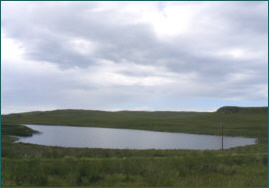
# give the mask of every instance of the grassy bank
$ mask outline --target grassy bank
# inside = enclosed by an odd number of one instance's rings
[[[25,113],[2,116],[1,136],[1,186],[146,186],[190,186],[194,187],[202,186],[209,187],[213,186],[220,187],[238,187],[261,186],[266,187],[268,183],[268,174],[267,113],[267,109],[241,108],[230,107],[221,109],[216,112],[208,113],[180,112],[114,112],[116,113],[89,111],[75,111],[71,110],[63,111]],[[75,125],[75,120],[79,120],[77,125],[89,126],[104,127],[130,128],[164,131],[215,134],[220,132],[219,117],[224,122],[226,135],[238,135],[259,138],[258,144],[249,146],[233,148],[222,151],[168,150],[123,150],[51,147],[28,144],[14,143],[14,139],[10,135],[24,136],[33,134],[35,132],[16,123],[42,124]],[[44,116],[40,120],[37,116]],[[137,121],[138,125],[133,122]]]

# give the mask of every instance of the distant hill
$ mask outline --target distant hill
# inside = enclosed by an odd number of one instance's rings
[[[109,111],[91,110],[86,110],[66,109],[60,109],[62,110],[42,111],[36,111],[30,112],[16,113],[4,115],[0,116],[18,118],[38,116],[40,117],[45,116],[55,117],[56,116],[60,117],[63,116],[69,117],[76,116],[82,116],[80,117],[89,116],[116,116],[137,117],[175,117],[188,116],[198,114],[202,112],[182,111],[179,112],[175,111],[119,111],[113,112]]]
[[[171,120],[175,124],[175,120],[182,117],[187,117],[192,116],[204,113],[198,112],[180,112],[158,111],[153,112],[139,111],[122,111],[114,112],[91,110],[79,110],[65,109],[67,110],[40,111],[29,112],[21,113],[17,113],[5,115],[1,115],[1,123],[26,124],[45,124],[62,125],[83,126],[122,127],[128,127],[137,126],[143,124],[151,125],[162,124]]]
[[[220,108],[215,112],[224,113],[268,113],[268,107],[243,107],[229,106],[225,106]]]
[[[129,110],[111,112],[111,111],[89,110],[66,109],[58,109],[60,110],[44,111],[35,111],[29,112],[15,113],[3,115],[1,115],[2,117],[23,118],[37,116],[35,117],[41,116],[39,117],[46,116],[54,117],[56,116],[60,117],[63,116],[67,117],[72,116],[101,116],[118,116],[139,117],[175,117],[190,116],[199,114],[208,113],[208,112],[183,111],[127,111]],[[225,106],[216,110],[217,113],[221,112],[226,113],[268,113],[268,107],[245,107],[229,106]]]

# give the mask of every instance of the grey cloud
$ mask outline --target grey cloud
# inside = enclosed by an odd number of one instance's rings
[[[93,63],[99,59],[108,59],[117,62],[124,60],[142,64],[154,64],[159,65],[158,63],[164,64],[173,69],[178,66],[178,71],[183,70],[188,71],[188,67],[194,68],[193,63],[196,67],[198,61],[201,65],[203,60],[199,58],[199,50],[207,46],[206,41],[198,36],[189,36],[196,39],[187,38],[180,38],[171,45],[157,39],[149,26],[140,24],[130,24],[122,25],[119,23],[110,22],[109,16],[115,14],[115,12],[97,13],[92,11],[92,3],[84,4],[89,6],[80,6],[76,4],[79,8],[84,7],[79,11],[63,6],[56,8],[49,7],[49,17],[44,17],[48,11],[34,14],[40,16],[30,17],[29,21],[34,20],[32,25],[26,25],[23,29],[13,28],[14,24],[9,28],[21,33],[25,29],[27,34],[26,38],[16,37],[21,40],[24,40],[24,44],[27,50],[27,57],[30,59],[48,61],[70,66],[80,66],[84,67]],[[98,43],[100,47],[92,57],[83,56],[65,47],[65,41],[68,36],[81,36]],[[223,48],[226,40],[227,46],[246,44],[246,37],[231,36],[228,38],[224,36],[223,40],[216,38],[219,44],[211,47],[219,48]],[[243,27],[245,20],[250,21],[244,17],[239,20],[234,21],[236,23],[243,24],[240,28],[245,28]],[[220,59],[209,59],[212,57],[205,57],[207,65],[212,61],[223,61]],[[41,29],[30,32],[26,30],[40,26]],[[230,17],[228,13],[229,24],[233,22],[235,15]],[[255,25],[250,25],[249,28],[256,28]],[[246,18],[253,18],[252,14]],[[204,45],[197,48],[197,44]],[[44,28],[49,31],[44,33]],[[202,38],[205,33],[201,33]],[[216,35],[213,39],[220,36]],[[235,14],[234,10],[231,14]],[[229,28],[233,28],[232,24]],[[253,45],[253,41],[249,45]]]
[[[267,49],[268,18],[267,2],[167,2],[170,3],[198,4],[205,7],[199,14],[193,25],[194,30],[175,37],[171,40],[159,39],[150,23],[132,22],[134,18],[118,14],[117,9],[108,9],[104,11],[97,11],[100,5],[96,2],[41,2],[37,3],[27,2],[21,2],[14,5],[2,3],[2,29],[8,37],[20,42],[25,52],[24,58],[40,62],[47,62],[57,65],[59,69],[63,71],[76,68],[81,69],[86,69],[93,66],[98,66],[101,61],[105,60],[114,61],[119,67],[125,62],[130,62],[140,65],[148,65],[156,67],[165,67],[167,71],[178,75],[190,73],[194,73],[197,77],[191,80],[193,84],[186,95],[209,97],[231,98],[235,96],[252,99],[268,97],[263,94],[255,94],[254,89],[261,90],[262,86],[268,86],[268,67],[267,62],[268,56],[264,50]],[[26,91],[25,95],[16,98],[16,94],[9,92],[4,92],[5,100],[9,101],[14,99],[18,102],[26,98],[30,101],[31,88],[38,88],[38,84],[42,84],[42,89],[36,91],[33,103],[50,98],[49,94],[44,94],[46,90],[58,90],[57,96],[67,95],[66,100],[72,100],[75,106],[75,100],[65,92],[74,92],[81,96],[80,106],[84,98],[93,97],[96,101],[90,100],[85,105],[105,106],[105,103],[116,103],[132,101],[136,102],[144,100],[142,95],[149,96],[153,93],[157,96],[168,91],[179,96],[186,91],[177,88],[180,81],[175,79],[175,83],[162,87],[143,87],[135,85],[123,87],[108,88],[90,83],[86,84],[78,81],[67,80],[54,77],[57,83],[53,84],[52,80],[42,79],[32,83],[32,85],[16,92]],[[92,54],[82,54],[74,50],[68,40],[76,37],[92,41],[96,47]],[[228,55],[221,56],[217,53],[231,49],[241,49],[259,54],[252,58],[234,58]],[[133,70],[123,70],[118,72],[123,75],[143,78],[154,74],[149,72],[137,72]],[[152,2],[152,6],[156,6],[160,11],[165,7],[166,2],[159,3]],[[237,72],[246,75],[242,80],[233,77]],[[64,100],[57,102],[58,97],[54,97],[51,103],[60,103],[64,106]],[[198,95],[192,87],[197,87],[201,87]],[[13,83],[6,82],[6,85],[13,85],[17,81]],[[90,75],[94,70],[89,69]],[[203,20],[210,20],[204,24]],[[137,96],[131,93],[142,94]],[[131,92],[122,92],[126,90]]]
[[[227,12],[223,12],[222,15],[227,15],[226,19],[229,21],[233,29],[237,30],[237,31],[242,33],[246,33],[246,32],[254,35],[258,34],[262,34],[267,35],[268,31],[268,15],[263,14],[267,11],[268,13],[268,3],[266,2],[245,2],[238,4],[237,2],[235,5],[239,5],[241,6],[236,6],[236,8],[232,8],[231,10]],[[225,11],[228,9],[224,9]]]

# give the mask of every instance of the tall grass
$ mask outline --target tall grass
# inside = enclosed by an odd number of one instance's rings
[[[103,159],[89,158],[80,158],[66,157],[59,159],[2,159],[2,186],[70,186],[267,186],[267,156],[216,156],[203,153],[198,156],[190,155],[186,157],[164,157],[160,158],[148,157],[114,158]],[[255,178],[250,182],[250,177]]]

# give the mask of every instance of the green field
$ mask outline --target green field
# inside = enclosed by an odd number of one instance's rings
[[[195,112],[133,112],[129,111],[111,112],[80,110],[60,110],[44,112],[34,112],[5,115],[1,115],[1,186],[7,186],[132,186],[185,186],[203,186],[207,187],[211,186],[234,187],[249,186],[264,187],[268,185],[268,107],[252,108],[224,107],[214,112],[201,113]],[[29,136],[36,133],[34,131],[18,124],[38,124],[107,127],[162,131],[220,135],[220,121],[224,122],[224,136],[243,136],[257,138],[259,142],[255,145],[233,148],[222,151],[164,150],[135,150],[89,149],[67,148],[43,146],[28,144],[14,143],[15,138],[9,135]]]

